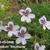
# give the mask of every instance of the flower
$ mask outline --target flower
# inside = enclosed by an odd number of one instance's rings
[[[39,19],[39,23],[43,26],[44,31],[47,27],[48,30],[50,30],[50,21],[47,21],[46,17],[44,16],[43,16]]]
[[[9,23],[8,21],[8,26],[5,26],[4,31],[7,31],[8,33],[8,37],[12,37],[13,35],[17,36],[16,35],[20,27],[18,25],[14,25],[14,23],[10,21]]]
[[[25,45],[27,43],[26,40],[26,39],[30,39],[31,37],[31,35],[26,32],[26,28],[25,27],[21,27],[20,31],[18,33],[18,39],[17,37],[16,42],[17,44],[22,43],[20,44]]]
[[[46,46],[45,48],[45,45],[39,45],[39,43],[35,43],[34,49],[37,50],[45,50]]]
[[[35,18],[35,14],[30,13],[32,12],[31,8],[27,7],[28,8],[19,10],[19,14],[23,17],[21,17],[21,21],[24,22],[31,23],[31,20]]]
[[[4,22],[0,21],[0,33],[4,28],[3,23]]]

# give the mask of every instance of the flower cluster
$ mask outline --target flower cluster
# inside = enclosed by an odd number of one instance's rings
[[[10,38],[14,35],[17,37],[16,42],[18,45],[20,43],[24,45],[25,43],[26,45],[26,39],[30,39],[31,37],[31,36],[27,31],[26,27],[21,26],[23,27],[21,27],[17,25],[14,25],[14,23],[12,21],[8,22],[7,26],[3,26],[3,22],[1,20],[0,22],[0,32],[3,30],[7,32],[8,32],[8,37],[10,37]],[[50,30],[50,21],[47,21],[46,17],[44,16],[43,16],[39,19],[39,23],[43,26],[44,31],[47,27],[48,30]]]
[[[26,39],[30,39],[31,37],[31,36],[27,31],[26,27],[21,26],[23,27],[21,27],[17,25],[13,25],[15,24],[11,21],[9,22],[8,22],[7,26],[3,26],[1,21],[0,24],[0,31],[4,30],[4,31],[8,32],[8,37],[10,38],[14,35],[17,37],[16,42],[18,45],[20,43],[24,45],[26,44]],[[3,27],[3,28],[2,29],[2,27]]]
[[[10,39],[13,35],[17,37],[16,40],[17,45],[18,44],[22,43],[21,44],[25,45],[27,43],[26,40],[31,38],[31,35],[27,32],[27,28],[22,26],[21,28],[19,25],[14,25],[14,23],[12,21],[8,22],[7,26],[3,26],[3,22],[1,20],[0,22],[0,32],[3,30],[7,32],[8,32],[8,36]],[[35,14],[30,13],[33,11],[28,7],[25,9],[21,9],[20,8],[19,13],[22,17],[21,16],[21,21],[24,22],[31,23],[31,20],[35,18]],[[50,21],[47,21],[47,18],[44,16],[43,16],[39,19],[39,23],[43,26],[44,31],[47,27],[48,30],[50,30]],[[35,50],[42,50],[40,49],[45,50],[45,46],[43,45],[40,46],[37,42],[34,47]]]

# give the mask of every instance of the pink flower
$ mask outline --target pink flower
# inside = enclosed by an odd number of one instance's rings
[[[37,50],[45,50],[46,46],[45,48],[45,45],[39,45],[39,43],[35,43],[34,49]]]
[[[16,35],[19,29],[19,26],[18,25],[14,25],[14,23],[10,21],[9,23],[8,21],[8,26],[5,26],[4,31],[7,31],[8,33],[8,37],[12,37],[13,35],[17,36]]]
[[[35,15],[30,12],[32,12],[31,8],[27,7],[28,8],[19,10],[19,14],[23,17],[21,17],[21,21],[24,22],[30,23],[33,18],[34,20],[35,16]]]
[[[39,19],[39,23],[43,26],[44,31],[47,27],[48,30],[50,30],[50,21],[47,21],[46,17],[44,16],[43,16]]]
[[[26,39],[30,39],[31,37],[31,35],[26,32],[26,28],[25,27],[21,27],[21,28],[18,34],[18,38],[16,40],[17,45],[18,44],[22,43],[21,44],[25,45],[27,43],[26,40]]]

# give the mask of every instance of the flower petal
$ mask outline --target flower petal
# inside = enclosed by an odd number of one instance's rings
[[[26,42],[25,38],[22,38],[21,41],[24,46],[26,43]]]
[[[16,25],[13,27],[17,30],[19,30],[20,26]]]
[[[12,37],[13,33],[14,32],[9,31],[8,33],[8,37]]]
[[[21,43],[21,39],[19,38],[16,39],[16,44],[20,44]]]
[[[45,45],[40,46],[42,47],[42,50],[45,50],[46,46],[45,48]]]
[[[28,16],[30,19],[34,19],[35,18],[35,14],[29,14]]]
[[[8,31],[7,28],[9,26],[4,26],[4,30],[3,28],[4,31]]]
[[[47,24],[45,25],[49,31],[50,29],[50,21],[47,21]]]
[[[26,27],[21,27],[20,31],[20,33],[23,29],[25,33],[27,29],[26,28]]]
[[[44,25],[43,24],[43,29],[46,30],[46,26]]]
[[[19,9],[19,13],[22,17],[23,13],[24,12],[25,12],[24,8],[23,10],[22,8],[20,11]]]
[[[27,23],[31,23],[31,19],[27,17],[26,21]]]
[[[31,8],[27,7],[26,10],[29,10],[27,11],[32,12]]]
[[[21,19],[22,22],[25,22],[26,21],[26,17],[24,16],[22,16]]]
[[[26,39],[30,39],[31,37],[31,35],[27,33],[26,33],[24,37]]]
[[[4,31],[4,26],[0,26],[0,33],[3,29]]]
[[[9,22],[8,23],[8,27],[10,24],[14,26],[13,22],[11,21]]]

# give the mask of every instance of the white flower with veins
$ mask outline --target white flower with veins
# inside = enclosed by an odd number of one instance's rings
[[[21,21],[24,22],[30,23],[32,19],[36,18],[35,17],[35,14],[30,13],[32,12],[31,8],[27,7],[28,8],[19,10],[19,14],[23,17],[21,17]]]
[[[35,43],[34,49],[37,50],[45,50],[46,46],[45,48],[45,45],[39,45],[39,43]]]
[[[39,23],[43,26],[44,31],[47,27],[48,30],[50,30],[50,21],[47,21],[46,17],[44,16],[43,16],[39,19]]]
[[[22,43],[20,44],[25,45],[27,43],[26,40],[26,39],[30,39],[31,37],[31,35],[26,32],[26,28],[25,27],[21,27],[20,31],[18,33],[18,37],[17,35],[18,39],[17,37],[16,42],[18,44]]]
[[[14,34],[16,37],[16,33],[17,34],[20,27],[18,25],[14,25],[13,22],[9,21],[11,22],[8,22],[8,26],[5,26],[4,31],[7,31],[8,33],[8,37],[12,37]]]

